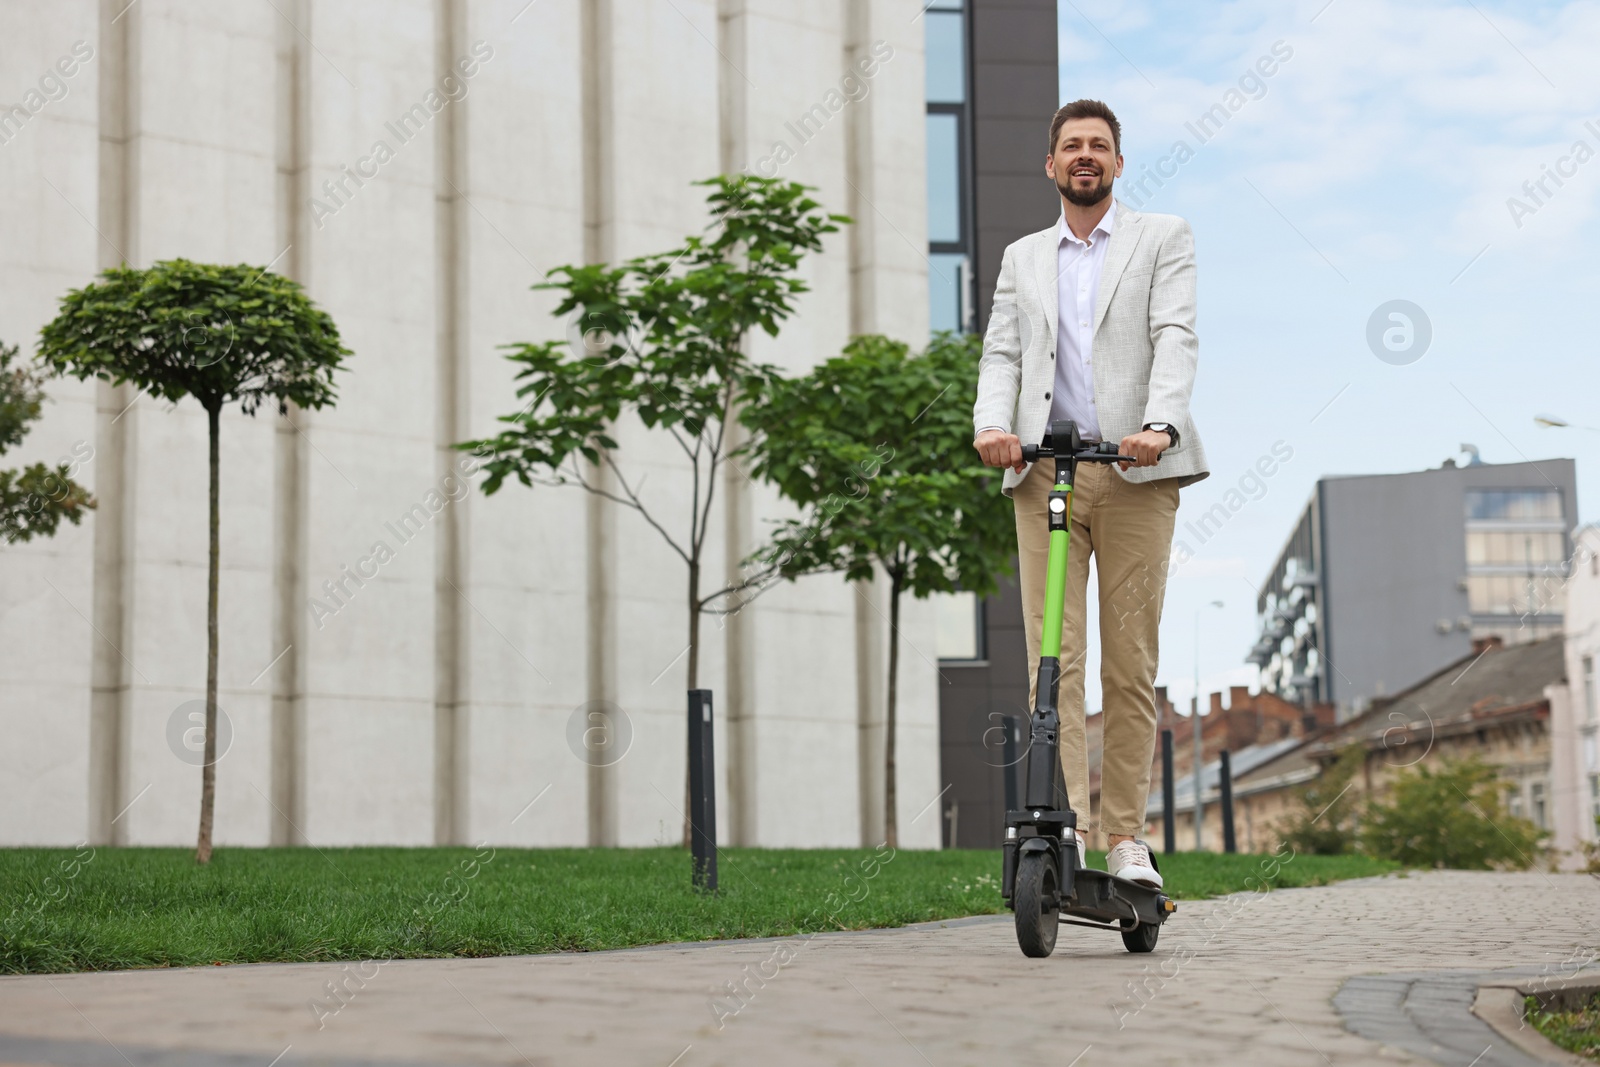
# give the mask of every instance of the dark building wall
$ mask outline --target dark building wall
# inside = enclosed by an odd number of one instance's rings
[[[987,848],[1000,845],[1004,814],[1005,770],[1004,732],[1007,717],[1020,719],[1026,737],[1028,683],[1026,641],[1022,626],[1020,591],[1014,574],[1005,579],[997,593],[984,602],[986,658],[975,663],[941,662],[940,715],[942,780],[951,786],[942,803],[945,820],[943,839],[946,847]]]
[[[1004,248],[1018,238],[1051,225],[1060,214],[1060,200],[1044,171],[1050,119],[1060,104],[1056,0],[972,0],[972,83],[973,89],[977,327],[981,331],[986,327]]]
[[[1468,594],[1459,585],[1468,572],[1465,545],[1465,491],[1470,488],[1560,488],[1569,529],[1577,513],[1575,464],[1569,459],[1446,468],[1404,474],[1329,478],[1319,482],[1324,542],[1320,577],[1327,617],[1326,650],[1335,702],[1344,707],[1380,694],[1394,694],[1471,652],[1471,633],[1457,629],[1440,634],[1436,622],[1469,615]]]

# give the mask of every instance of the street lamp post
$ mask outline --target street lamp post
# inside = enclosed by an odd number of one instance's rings
[[[1199,852],[1202,848],[1203,805],[1201,789],[1202,785],[1202,734],[1199,703],[1200,681],[1200,613],[1207,607],[1223,608],[1224,601],[1214,600],[1196,609],[1195,618],[1194,694],[1192,700],[1193,764],[1193,778],[1195,850]]]

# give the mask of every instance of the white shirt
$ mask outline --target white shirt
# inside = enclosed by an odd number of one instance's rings
[[[1050,415],[1050,420],[1073,419],[1085,441],[1100,441],[1101,435],[1094,399],[1093,356],[1094,318],[1100,278],[1114,224],[1116,207],[1114,199],[1086,242],[1074,236],[1063,214],[1059,224],[1058,271],[1058,311],[1055,378]]]

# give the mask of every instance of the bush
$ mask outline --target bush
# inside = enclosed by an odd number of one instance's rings
[[[1349,790],[1355,774],[1362,767],[1366,752],[1360,745],[1351,745],[1338,755],[1337,760],[1316,779],[1294,791],[1292,812],[1279,826],[1280,839],[1298,854],[1340,855],[1355,852],[1359,799]]]
[[[1496,770],[1475,756],[1461,761],[1446,760],[1436,772],[1422,766],[1398,774],[1387,802],[1371,804],[1359,838],[1364,852],[1411,866],[1475,869],[1529,869],[1541,854],[1544,833],[1526,819],[1511,816],[1504,807]]]

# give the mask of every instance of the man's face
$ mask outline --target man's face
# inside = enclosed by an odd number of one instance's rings
[[[1114,179],[1122,173],[1123,159],[1115,151],[1111,129],[1103,119],[1090,117],[1065,121],[1058,131],[1055,150],[1047,160],[1047,173],[1055,182],[1062,195],[1071,203],[1081,206],[1094,206],[1111,194]]]

